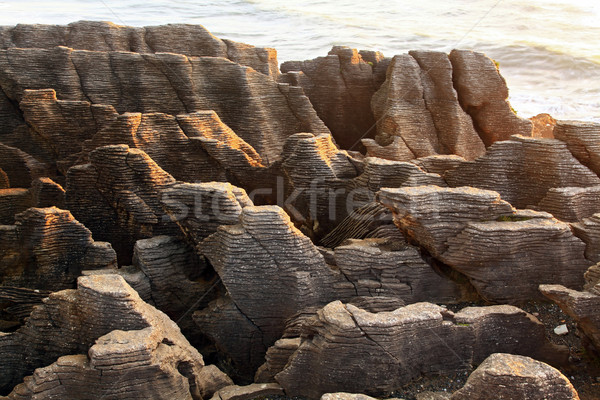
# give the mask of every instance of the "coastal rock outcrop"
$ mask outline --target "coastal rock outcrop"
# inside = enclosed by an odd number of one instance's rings
[[[330,129],[338,145],[343,149],[356,150],[361,149],[361,139],[375,136],[375,119],[370,106],[371,98],[378,88],[374,75],[374,70],[379,62],[383,59],[383,55],[377,53],[365,60],[357,50],[342,46],[334,46],[327,56],[305,61],[291,61],[282,63],[281,70],[284,75],[280,79],[293,85],[302,87],[315,109],[318,115]]]
[[[451,187],[470,186],[482,189],[493,190],[499,193],[503,199],[518,208],[527,208],[537,205],[546,195],[551,188],[582,187],[596,186],[600,185],[600,178],[588,168],[580,163],[570,152],[565,142],[553,139],[530,138],[521,136],[513,136],[508,140],[498,142],[489,147],[486,154],[474,161],[464,163],[452,170],[447,172],[444,177]]]
[[[576,236],[577,236],[586,243],[585,257],[592,262],[600,262],[600,212],[588,218],[584,218],[581,222],[574,223],[571,225]]]
[[[116,268],[116,255],[109,243],[94,241],[92,233],[66,210],[51,207],[49,208],[31,208],[17,215],[15,225],[4,225],[0,241],[0,247],[3,251],[0,260],[0,281],[3,286],[20,287],[48,290],[60,290],[74,287],[77,278],[83,269],[109,269]]]
[[[480,362],[482,358],[499,350],[527,354],[539,354],[548,351],[550,355],[562,354],[562,358],[566,359],[566,349],[553,347],[545,338],[543,325],[532,316],[512,306],[486,307],[474,311],[468,308],[455,314],[439,306],[428,303],[419,303],[403,307],[390,312],[371,313],[354,306],[335,301],[318,311],[317,315],[304,326],[298,347],[291,356],[283,370],[275,375],[275,379],[282,385],[288,396],[304,396],[310,398],[318,398],[325,393],[343,390],[377,396],[384,396],[412,380],[424,375],[468,370],[470,364]],[[528,338],[532,327],[536,339]],[[497,331],[498,326],[505,326],[501,331]]]
[[[120,263],[126,265],[130,263],[133,247],[137,240],[163,234],[176,234],[177,226],[166,217],[160,202],[160,191],[176,182],[174,178],[163,170],[145,153],[138,149],[132,149],[125,145],[112,145],[100,147],[90,153],[90,163],[71,167],[67,175],[66,194],[66,205],[76,218],[92,231],[95,238],[110,242],[117,253]]]
[[[142,27],[121,26],[110,22],[90,21],[79,21],[64,26],[39,24],[30,25],[26,24],[0,28],[0,49],[19,48],[50,48],[58,46],[70,47],[78,50],[150,53],[170,52],[195,57],[221,57],[252,68],[262,73],[276,77],[278,73],[276,50],[269,48],[259,48],[249,45],[228,40],[222,40],[214,36],[201,25],[176,24]]]
[[[569,149],[572,153],[581,163],[589,168],[598,175],[600,175],[600,123],[573,121],[558,121],[554,131],[554,137],[566,143]]]
[[[40,395],[78,398],[82,392],[97,396],[108,393],[111,397],[131,390],[131,384],[140,385],[131,398],[188,398],[201,399],[203,395],[212,395],[202,389],[211,385],[203,379],[204,362],[201,355],[194,349],[180,332],[178,327],[162,313],[142,301],[134,290],[126,284],[122,277],[112,274],[79,277],[77,290],[72,289],[53,293],[40,306],[36,307],[24,326],[15,332],[0,336],[0,386],[4,392],[19,383],[28,375],[32,374],[9,395],[9,399],[30,399]],[[226,386],[230,380],[221,378],[222,386]]]
[[[363,141],[371,155],[403,161],[437,154],[455,154],[471,160],[485,153],[485,147],[474,127],[471,118],[460,106],[456,92],[453,86],[453,69],[447,54],[439,52],[413,51],[408,54],[395,56],[388,68],[386,81],[372,99],[372,106],[377,122],[377,143],[371,140]],[[377,146],[393,146],[395,154],[389,153],[385,149]]]
[[[531,121],[518,117],[513,111],[507,100],[508,96],[508,89],[504,80],[493,60],[481,53],[472,51],[455,49],[450,52],[449,59],[452,65],[453,84],[456,89],[461,107],[472,117],[473,124],[487,148],[495,142],[509,139],[513,135],[532,136],[533,127]]]
[[[464,387],[451,396],[450,400],[480,400],[489,399],[492,392],[495,399],[564,400],[579,400],[579,395],[569,380],[558,370],[544,363],[529,357],[509,354],[497,353],[489,356],[469,377]]]
[[[411,239],[430,252],[432,256],[467,276],[480,295],[489,301],[516,303],[540,297],[536,286],[545,283],[557,283],[576,288],[583,285],[583,273],[592,264],[584,258],[585,244],[573,234],[569,225],[552,218],[550,214],[531,211],[516,211],[495,192],[469,188],[441,188],[434,186],[412,187],[414,188],[382,189],[378,194],[379,201],[393,211],[395,224]]]

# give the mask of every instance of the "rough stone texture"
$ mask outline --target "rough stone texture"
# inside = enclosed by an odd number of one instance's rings
[[[0,27],[0,48],[7,49],[12,47],[25,48],[51,48],[57,46],[63,46],[82,50],[148,53],[170,52],[198,57],[203,56],[228,58],[237,63],[251,67],[258,71],[275,77],[278,73],[276,50],[268,48],[259,48],[245,44],[216,38],[201,25],[171,24],[158,26],[138,27],[120,26],[109,22],[89,21],[78,21],[65,26],[36,24],[32,25],[19,24],[13,27]]]
[[[304,329],[299,346],[281,372],[276,374],[275,378],[285,390],[288,396],[304,396],[310,398],[319,398],[322,394],[341,390],[377,396],[384,396],[407,383],[424,375],[449,373],[466,370],[483,357],[503,349],[525,354],[537,354],[548,350],[566,355],[567,349],[553,349],[545,337],[543,325],[532,316],[513,307],[487,307],[474,311],[467,309],[455,314],[439,306],[428,303],[417,303],[389,312],[371,313],[350,305],[335,301],[318,311],[317,315]],[[535,340],[529,337],[535,331]]]
[[[130,288],[119,275],[96,275],[78,278],[78,290],[68,290],[52,293],[42,306],[36,307],[24,326],[13,333],[0,336],[1,384],[3,392],[21,381],[25,376],[34,373],[8,396],[12,399],[25,399],[54,397],[90,399],[105,395],[109,398],[145,399],[150,398],[166,399],[170,398],[197,399],[213,393],[202,393],[205,383],[200,380],[204,363],[201,355],[193,348],[168,317],[142,301],[134,290]]]
[[[10,188],[10,181],[5,171],[0,168],[0,189],[5,189]]]
[[[17,148],[0,143],[0,167],[4,172],[6,177],[10,183],[10,187],[15,188],[29,188],[33,180],[39,177],[45,176],[49,173],[47,165],[40,162],[30,155]]]
[[[10,225],[15,223],[15,215],[26,210],[34,205],[30,190],[22,188],[13,188],[9,189],[0,189],[0,224]]]
[[[207,183],[177,183],[162,191],[161,203],[168,217],[178,225],[182,232],[193,244],[197,245],[201,243],[203,239],[216,232],[220,225],[231,225],[237,223],[244,207],[253,206],[245,191],[228,183],[209,182]]]
[[[526,208],[537,205],[546,195],[551,188],[574,187],[586,187],[600,185],[600,180],[597,175],[579,162],[571,153],[564,142],[552,139],[542,139],[514,136],[509,140],[497,143],[490,147],[485,155],[474,161],[465,163],[446,173],[445,178],[450,186],[468,186],[497,191],[507,201],[517,208]]]
[[[454,169],[463,164],[466,160],[462,157],[455,155],[436,155],[432,156],[424,157],[410,161],[425,171],[429,173],[433,173],[437,174],[442,175],[448,171]]]
[[[372,397],[361,394],[350,393],[340,392],[335,393],[328,393],[321,396],[320,400],[376,400]]]
[[[51,292],[46,290],[23,288],[4,286],[0,286],[0,301],[3,305],[0,309],[0,320],[14,322],[16,326],[24,322],[25,318],[29,317],[34,306],[41,304],[43,299],[48,296]],[[5,329],[0,329],[1,332]]]
[[[360,149],[360,140],[365,137],[373,137],[375,133],[375,120],[370,106],[371,98],[378,88],[374,79],[373,68],[383,57],[380,53],[365,61],[362,56],[357,50],[342,46],[334,46],[327,56],[301,62],[293,61],[282,63],[281,70],[288,75],[282,78],[296,86],[301,86],[313,105],[318,115],[330,129],[338,145],[344,149]]]
[[[554,135],[556,139],[566,142],[569,149],[578,160],[597,174],[600,175],[600,123],[572,121],[558,121],[554,131]]]
[[[83,269],[116,268],[115,252],[108,243],[95,242],[90,231],[73,217],[69,211],[52,208],[31,208],[16,216],[16,225],[7,226],[6,232],[12,231],[12,235],[1,235],[0,245],[4,250],[1,257],[1,284],[5,286],[22,287],[34,289],[59,290],[74,287],[77,278]]]
[[[359,172],[351,157],[346,151],[340,150],[334,144],[330,135],[315,135],[308,133],[300,133],[289,137],[284,146],[281,168],[287,183],[285,190],[285,198],[277,202],[290,214],[294,221],[302,224],[304,232],[310,236],[317,239],[337,225],[342,219],[346,217],[352,201],[349,197],[346,186],[349,180],[356,177]]]
[[[377,122],[377,142],[366,140],[364,142],[371,155],[403,161],[436,154],[454,154],[473,159],[485,153],[485,147],[478,135],[469,116],[463,110],[458,102],[457,94],[453,86],[451,65],[447,54],[439,52],[416,51],[406,55],[395,56],[388,69],[386,81],[372,99],[372,106]],[[388,155],[386,149],[378,149],[378,146],[392,145]]]
[[[532,121],[521,118],[514,114],[508,101],[508,89],[505,82],[493,60],[481,53],[465,50],[453,50],[449,55],[449,59],[452,65],[453,82],[458,94],[458,98],[461,106],[471,117],[476,130],[487,147],[497,141],[507,140],[513,135],[532,136]]]
[[[576,321],[578,329],[584,336],[584,345],[592,345],[596,350],[600,352],[600,296],[590,292],[582,292],[570,289],[560,285],[541,285],[539,289],[543,295],[555,302],[562,310]]]
[[[38,178],[32,182],[31,192],[33,205],[40,208],[50,207],[54,206],[60,208],[65,208],[65,191],[60,185],[49,178],[45,177],[43,178]]]
[[[250,400],[266,396],[284,396],[283,388],[275,383],[258,383],[245,386],[232,385],[225,387],[216,392],[210,400]]]
[[[117,112],[138,112],[147,113],[160,112],[173,115],[203,110],[214,110],[224,122],[269,162],[277,160],[285,139],[292,134],[306,131],[318,134],[329,134],[328,130],[319,118],[301,88],[277,83],[268,76],[223,58],[211,57],[188,57],[184,55],[169,53],[143,54],[128,52],[75,50],[64,47],[56,47],[49,49],[16,49],[0,50],[0,83],[8,99],[14,102],[22,100],[26,89],[54,89],[61,100],[81,101],[114,106]],[[0,123],[0,137],[18,135],[11,127],[2,128]]]
[[[202,332],[207,328],[206,321],[214,320],[208,330],[221,349],[237,347],[236,353],[228,352],[236,364],[254,372],[262,362],[266,348],[280,338],[285,326],[285,321],[301,310],[310,307],[321,306],[338,297],[346,298],[354,294],[354,287],[326,265],[323,257],[309,239],[293,226],[288,215],[278,206],[263,206],[259,207],[245,207],[242,211],[239,225],[220,226],[217,231],[202,242],[199,249],[208,259],[219,275],[231,298],[230,302],[217,303],[196,314],[195,318]],[[250,335],[245,335],[237,322],[245,319]],[[240,338],[231,334],[231,329],[234,325],[239,332]]]
[[[192,312],[205,307],[219,292],[213,290],[215,285],[214,272],[207,266],[204,258],[199,256],[192,247],[181,240],[170,236],[156,236],[150,239],[137,240],[134,248],[133,263],[149,282],[149,294],[148,298],[139,293],[143,299],[165,313],[178,324],[186,336],[191,337],[197,329],[191,318]],[[124,275],[125,280],[129,283],[128,276]],[[135,283],[131,285],[136,288]]]
[[[163,170],[143,151],[136,149],[131,149],[126,145],[113,145],[98,148],[90,153],[90,164],[79,165],[71,168],[67,176],[66,195],[66,205],[76,218],[92,231],[95,238],[110,242],[117,253],[120,264],[129,265],[134,245],[138,239],[149,238],[156,235],[176,233],[176,226],[167,218],[163,218],[164,212],[160,204],[160,190],[175,183],[175,179]]]
[[[532,122],[533,128],[531,137],[550,138],[550,139],[554,138],[554,128],[557,122],[551,115],[543,113],[537,115],[528,119]]]
[[[433,186],[413,187],[415,188],[385,189],[379,192],[379,200],[393,211],[395,224],[410,238],[426,249],[436,258],[467,276],[480,295],[488,301],[516,303],[540,297],[536,286],[545,283],[557,283],[576,288],[583,284],[583,273],[592,264],[584,258],[585,244],[572,233],[569,225],[552,218],[549,214],[530,211],[516,212],[494,192],[470,188],[441,188]]]
[[[454,400],[487,400],[493,392],[493,399],[518,400],[579,400],[579,396],[567,378],[558,370],[542,362],[537,361],[533,358],[509,354],[497,353],[489,356],[469,377],[464,387],[453,394],[449,399]]]
[[[584,218],[582,222],[575,223],[571,225],[575,235],[586,243],[585,257],[589,260],[595,263],[600,261],[600,212],[588,218]]]
[[[585,188],[574,188],[570,187],[549,189],[545,197],[537,204],[536,209],[551,213],[554,217],[563,221],[572,222],[582,221],[584,218],[591,217],[596,213],[600,213],[600,186],[592,186]]]
[[[423,260],[417,248],[387,239],[365,239],[361,240],[351,239],[335,249],[335,260],[337,266],[347,279],[355,285],[357,296],[376,296],[399,297],[407,303],[413,303],[421,301],[427,301],[443,303],[453,302],[463,297],[460,286],[437,272]]]

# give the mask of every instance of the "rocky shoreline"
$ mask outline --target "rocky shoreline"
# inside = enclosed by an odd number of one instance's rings
[[[516,115],[507,101],[508,89],[494,62],[482,53],[459,50],[450,52],[414,51],[389,58],[380,53],[335,46],[325,57],[277,65],[276,51],[216,38],[201,26],[178,25],[138,28],[83,21],[64,26],[20,25],[0,29],[0,399],[195,399],[240,400],[261,397],[342,400],[395,397],[409,399],[506,399],[594,399],[600,397],[598,354],[600,343],[600,124],[555,120],[546,114],[527,120]]]

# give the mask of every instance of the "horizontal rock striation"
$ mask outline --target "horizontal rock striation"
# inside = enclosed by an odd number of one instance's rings
[[[512,399],[551,400],[579,400],[579,395],[569,380],[558,370],[544,363],[537,361],[533,358],[509,354],[497,353],[489,356],[469,377],[464,387],[450,396],[450,400],[481,400],[490,398],[490,394],[494,392],[494,397],[499,399],[508,398]]]
[[[72,216],[69,211],[51,207],[49,208],[31,208],[17,215],[15,225],[3,226],[4,232],[0,238],[0,247],[3,248],[0,267],[0,281],[3,286],[22,287],[55,291],[74,287],[77,278],[83,269],[116,269],[116,255],[109,243],[94,241],[90,231]]]
[[[472,188],[441,188],[434,186],[413,187],[415,188],[383,189],[378,194],[380,202],[392,210],[395,224],[409,237],[445,264],[467,276],[480,295],[488,301],[506,303],[518,303],[539,297],[537,286],[543,283],[560,283],[573,288],[582,287],[584,271],[592,264],[584,258],[585,244],[573,234],[569,225],[552,218],[549,214],[530,211],[516,211],[496,193]]]
[[[536,209],[551,213],[557,219],[568,222],[576,222],[581,221],[585,218],[591,217],[596,213],[600,213],[600,186],[590,186],[588,187],[575,187],[551,188],[537,205]]]
[[[201,399],[201,389],[211,382],[202,382],[203,359],[201,355],[193,348],[168,317],[142,301],[137,294],[118,275],[98,275],[78,278],[78,290],[67,290],[54,293],[35,309],[25,325],[15,332],[0,337],[1,375],[2,391],[21,381],[25,376],[32,374],[8,396],[12,399],[30,399],[36,396],[63,396],[69,398],[78,398],[82,396],[100,396],[107,393],[109,397],[133,390],[132,385],[141,387],[130,398],[188,398]]]
[[[600,124],[596,123],[573,121],[558,121],[554,130],[554,136],[555,138],[567,143],[567,146],[572,153],[581,163],[589,168],[598,175],[600,175]]]
[[[373,313],[336,301],[319,310],[316,317],[305,326],[298,347],[289,359],[283,370],[275,375],[275,379],[281,384],[289,396],[304,396],[310,398],[318,398],[325,393],[343,390],[377,396],[384,396],[414,379],[430,374],[440,374],[467,370],[472,363],[477,363],[490,354],[506,348],[513,352],[539,355],[545,353],[554,356],[560,354],[566,359],[566,349],[553,348],[545,337],[543,325],[532,316],[514,307],[509,306],[489,307],[473,310],[468,308],[456,314],[430,303],[418,303],[388,312]],[[500,332],[494,330],[498,322],[509,328]],[[288,347],[280,342],[278,347],[286,352]],[[536,339],[526,339],[534,331]]]
[[[576,159],[569,150],[566,143],[552,139],[529,138],[514,135],[511,139],[496,143],[490,147],[485,155],[474,161],[465,163],[446,173],[444,177],[450,186],[468,186],[497,191],[507,201],[517,208],[526,208],[537,205],[546,195],[551,188],[582,187],[596,186],[600,184],[599,177]]]
[[[585,257],[589,260],[595,263],[600,261],[600,212],[588,218],[585,218],[580,222],[575,223],[571,225],[576,236],[586,243]]]
[[[278,69],[275,49],[259,48],[245,44],[217,38],[200,25],[172,24],[158,26],[138,27],[120,26],[109,22],[89,21],[78,21],[65,26],[36,24],[32,25],[22,24],[12,27],[0,27],[0,49],[19,48],[52,48],[58,46],[70,47],[79,50],[148,53],[170,52],[195,57],[205,56],[227,58],[234,62],[247,66],[268,75],[277,76]]]

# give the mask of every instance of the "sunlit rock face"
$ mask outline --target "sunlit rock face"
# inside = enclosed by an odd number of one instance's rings
[[[591,353],[598,349],[597,306],[600,252],[600,132],[596,123],[558,120],[542,115],[527,121],[516,116],[507,101],[508,89],[494,62],[481,53],[457,50],[451,52],[415,51],[386,58],[380,53],[335,46],[325,57],[284,63],[279,72],[275,51],[216,38],[200,26],[178,24],[144,28],[84,21],[66,25],[23,25],[0,28],[0,395],[13,399],[64,398],[198,399],[241,400],[263,395],[366,400],[410,388],[409,398],[432,383],[458,389],[451,377],[481,366],[454,398],[481,398],[490,395],[577,398],[572,385],[544,362],[590,378],[586,358],[571,366],[581,349],[572,331],[571,352],[546,340],[545,312],[554,306],[540,301],[550,298],[575,320],[582,344]],[[513,305],[540,310],[540,320]]]

